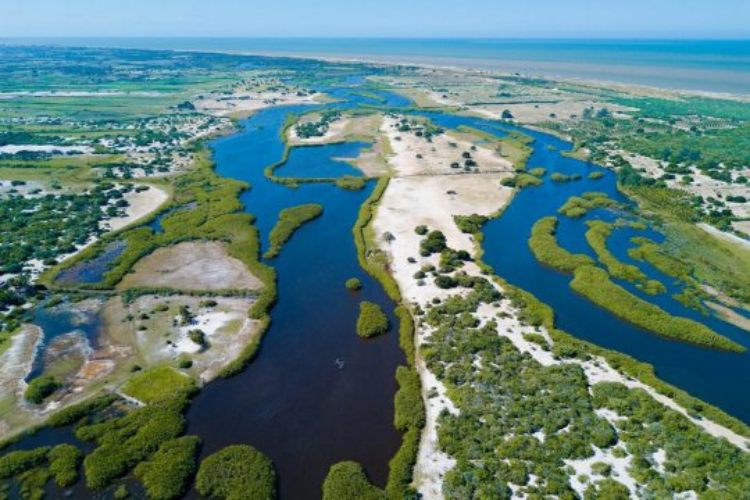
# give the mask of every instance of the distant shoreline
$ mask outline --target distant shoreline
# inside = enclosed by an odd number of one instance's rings
[[[750,98],[750,69],[750,40],[686,40],[680,41],[658,40],[574,40],[412,39],[353,39],[348,43],[349,39],[181,38],[0,38],[0,45],[43,45],[67,47],[90,47],[116,49],[167,50],[178,52],[217,53],[375,64],[415,66],[434,69],[477,72],[495,75],[517,74],[587,84],[661,90],[683,94],[744,100]]]

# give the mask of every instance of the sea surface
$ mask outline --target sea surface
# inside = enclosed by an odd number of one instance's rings
[[[617,82],[673,89],[750,95],[750,40],[514,40],[492,39],[401,39],[261,38],[0,38],[0,44],[22,44],[186,50],[315,57],[359,58],[369,60],[481,69],[568,78]]]

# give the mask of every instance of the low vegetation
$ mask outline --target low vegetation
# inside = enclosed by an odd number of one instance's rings
[[[532,233],[528,243],[532,252],[539,261],[544,264],[564,272],[571,273],[581,266],[594,265],[593,261],[588,255],[572,254],[558,245],[555,232],[558,222],[557,218],[553,217],[546,217],[536,222],[532,229]]]
[[[675,317],[656,306],[637,297],[611,281],[607,272],[595,266],[593,260],[587,256],[572,254],[558,245],[554,232],[558,220],[554,217],[547,217],[539,220],[533,227],[529,245],[536,258],[542,263],[566,273],[574,273],[574,278],[570,285],[572,289],[616,315],[642,328],[667,337],[719,349],[741,352],[745,350],[742,346],[715,332],[702,324],[686,318]]]
[[[360,303],[360,311],[356,329],[358,335],[362,338],[371,338],[386,333],[389,328],[389,320],[379,305],[371,302],[364,301]]]
[[[386,500],[387,498],[384,492],[371,484],[368,479],[362,467],[357,462],[339,462],[331,467],[322,486],[323,500]]]
[[[596,253],[601,263],[605,265],[612,277],[635,283],[640,282],[642,283],[647,281],[647,276],[639,269],[633,265],[625,264],[615,257],[607,247],[607,240],[611,235],[614,228],[613,224],[608,223],[598,220],[587,221],[588,230],[585,236],[589,244]]]
[[[619,207],[618,203],[612,200],[604,193],[589,192],[580,197],[574,196],[567,200],[565,204],[557,212],[571,218],[579,218],[587,214],[589,211],[600,208],[610,208]]]
[[[357,278],[350,278],[345,282],[345,286],[347,290],[353,291],[357,291],[361,289],[362,287],[362,282]]]
[[[271,259],[277,256],[280,252],[283,246],[302,225],[321,216],[323,212],[323,207],[318,204],[307,204],[281,210],[278,221],[272,230],[269,237],[270,243],[270,247],[264,254],[264,258]]]
[[[165,442],[151,458],[139,464],[135,469],[135,475],[143,484],[149,499],[156,500],[171,500],[183,497],[196,470],[196,458],[200,443],[200,439],[194,436],[186,436]]]
[[[620,317],[642,328],[667,337],[713,348],[737,352],[745,352],[744,347],[715,332],[701,323],[685,318],[675,317],[656,306],[645,301],[628,292],[611,281],[606,271],[593,266],[582,266],[575,270],[575,276],[570,285],[572,289],[586,297],[593,302]]]
[[[276,489],[277,477],[275,469],[270,459],[253,447],[246,445],[233,445],[225,448],[205,458],[201,463],[196,479],[196,488],[202,496],[218,500],[231,500],[244,498],[271,500],[276,498]]]
[[[24,394],[24,398],[28,401],[35,404],[39,404],[43,403],[45,399],[52,395],[57,390],[62,387],[61,383],[53,377],[45,375],[43,375],[32,380],[27,387]]]
[[[195,381],[191,378],[182,374],[167,366],[162,366],[136,375],[130,378],[121,389],[122,393],[127,395],[147,404],[153,404],[172,399],[182,395],[189,398],[197,389]]]

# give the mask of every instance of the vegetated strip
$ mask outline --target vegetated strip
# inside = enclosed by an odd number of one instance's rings
[[[539,220],[533,227],[529,245],[536,258],[542,263],[567,273],[573,273],[575,277],[570,286],[577,292],[621,318],[649,331],[668,337],[714,348],[737,352],[745,352],[744,347],[717,333],[702,324],[686,318],[675,317],[658,307],[634,295],[612,282],[606,272],[596,267],[588,256],[572,254],[558,245],[555,235],[556,217],[548,217]]]
[[[270,234],[270,247],[264,254],[264,258],[269,259],[275,258],[280,252],[284,244],[293,236],[294,232],[307,222],[315,219],[321,216],[323,212],[323,207],[319,204],[305,204],[282,210],[279,215],[279,220],[273,228]]]
[[[561,329],[556,328],[554,311],[550,306],[542,302],[533,294],[509,283],[495,273],[493,268],[482,260],[484,250],[481,244],[484,234],[480,231],[473,235],[478,246],[475,256],[475,262],[483,272],[490,276],[504,289],[512,304],[519,312],[519,320],[531,326],[545,328],[554,342],[552,349],[554,355],[560,358],[588,360],[594,355],[605,359],[610,366],[656,390],[660,394],[668,397],[691,414],[700,416],[721,425],[746,438],[750,438],[750,426],[720,409],[697,398],[685,391],[662,380],[656,374],[654,368],[651,364],[639,361],[632,357],[617,351],[607,349],[587,341],[579,339]],[[500,210],[493,218],[503,214]]]
[[[385,268],[368,258],[377,252],[376,238],[370,224],[374,216],[377,206],[389,183],[390,177],[381,177],[367,200],[363,203],[353,230],[359,263],[365,271],[379,281],[390,298],[399,304],[394,311],[399,320],[399,344],[406,356],[408,365],[398,367],[395,375],[400,386],[394,398],[394,425],[403,435],[401,446],[389,463],[389,474],[385,490],[381,497],[379,489],[372,498],[387,498],[393,500],[400,500],[415,493],[411,488],[414,467],[416,463],[422,429],[425,425],[426,415],[421,392],[421,382],[416,370],[414,337],[415,329],[412,315],[408,308],[401,303],[401,295],[395,279]],[[363,491],[361,476],[350,478],[357,491]],[[331,473],[335,472],[332,467]]]
[[[592,248],[596,253],[599,259],[613,277],[625,280],[631,282],[643,282],[647,281],[647,276],[639,269],[633,265],[626,264],[617,259],[610,251],[607,246],[607,239],[611,236],[614,225],[600,220],[587,221],[588,230],[585,235],[587,241]]]
[[[297,123],[299,117],[294,114],[289,114],[280,130],[280,139],[284,145],[284,150],[280,160],[268,166],[264,170],[265,177],[272,181],[293,188],[297,188],[300,184],[329,183],[333,183],[344,189],[357,190],[362,189],[367,181],[375,179],[370,177],[355,177],[351,176],[333,177],[281,177],[276,175],[275,171],[287,163],[292,147],[289,143],[288,138],[288,130]],[[340,143],[347,141],[337,141]]]

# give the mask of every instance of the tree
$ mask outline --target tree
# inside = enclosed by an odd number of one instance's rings
[[[360,312],[356,327],[358,335],[363,338],[370,338],[387,332],[389,325],[389,320],[378,304],[370,302],[364,301],[360,303]]]
[[[276,498],[276,491],[277,475],[271,460],[255,448],[247,445],[233,445],[225,448],[209,456],[203,460],[196,478],[196,488],[202,496],[219,500],[240,499],[267,499],[272,500]]]

